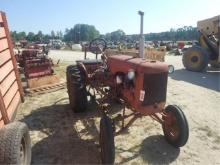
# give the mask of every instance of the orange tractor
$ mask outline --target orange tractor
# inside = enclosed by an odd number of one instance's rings
[[[149,116],[153,119],[161,124],[166,140],[175,147],[181,147],[185,145],[188,139],[189,133],[188,122],[182,110],[177,105],[171,105],[165,106],[166,100],[168,74],[174,71],[172,66],[170,66],[165,63],[154,60],[148,60],[144,58],[143,14],[143,12],[139,11],[139,15],[141,15],[141,31],[140,40],[139,57],[134,57],[126,55],[113,55],[107,57],[104,52],[106,48],[106,43],[104,39],[96,39],[90,42],[89,49],[92,53],[96,54],[96,59],[92,60],[86,59],[86,52],[85,55],[85,60],[77,61],[75,65],[71,65],[67,67],[67,85],[70,105],[74,112],[82,112],[86,110],[89,96],[95,100],[101,111],[102,115],[100,122],[100,129],[99,142],[101,149],[101,159],[103,164],[113,164],[115,159],[115,148],[114,137],[127,128],[137,119],[144,116]],[[115,117],[111,117],[112,103],[115,100],[123,105],[122,113]],[[117,128],[115,123],[121,122],[121,127]],[[101,54],[101,60],[97,59],[98,54]],[[126,112],[130,110],[130,115]],[[130,121],[125,122],[126,119]]]
[[[167,83],[169,68],[167,64],[158,61],[148,60],[143,58],[124,55],[114,55],[107,57],[104,52],[106,45],[105,39],[95,39],[90,44],[90,51],[96,54],[102,52],[101,56],[101,60],[96,59],[92,60],[84,59],[86,60],[77,61],[75,65],[71,65],[67,67],[67,83],[70,105],[74,112],[82,112],[86,110],[88,101],[88,96],[94,98],[102,113],[102,116],[100,122],[100,136],[101,158],[103,164],[113,164],[115,157],[115,151],[114,136],[130,126],[137,118],[144,116],[150,116],[161,124],[166,140],[175,147],[181,147],[185,145],[188,139],[189,131],[187,120],[182,110],[177,105],[169,105],[165,107],[166,101]],[[124,106],[122,114],[114,118],[110,116],[112,101],[116,100]],[[122,121],[121,129],[116,129],[115,125],[116,121]],[[131,117],[130,121],[125,124],[125,119],[129,118]],[[131,110],[130,114],[125,113],[126,110]]]

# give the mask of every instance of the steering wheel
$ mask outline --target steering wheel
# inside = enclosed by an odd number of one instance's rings
[[[105,40],[101,38],[97,38],[93,40],[92,40],[89,45],[89,49],[92,53],[96,54],[100,54],[104,52],[107,46],[107,44]]]

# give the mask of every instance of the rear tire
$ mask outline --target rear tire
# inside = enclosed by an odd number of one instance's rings
[[[188,123],[184,114],[180,108],[178,106],[174,105],[170,105],[165,108],[165,113],[167,116],[168,117],[163,117],[164,121],[162,125],[163,130],[166,140],[172,145],[177,148],[185,145],[187,141],[189,136],[189,132]]]
[[[85,77],[82,71],[80,71],[79,67],[76,65],[71,65],[67,67],[66,77],[67,79],[67,86],[69,98],[71,109],[75,112],[82,112],[86,110],[87,108],[87,94],[85,82]]]
[[[191,71],[200,72],[206,69],[208,65],[209,59],[209,54],[206,50],[199,46],[194,46],[190,48],[184,53],[182,60],[184,66],[187,70]]]
[[[114,132],[113,123],[111,119],[107,116],[105,115],[101,118],[100,123],[100,137],[99,141],[101,149],[101,156],[102,164],[114,164],[115,158],[115,151],[114,136]]]
[[[19,164],[29,165],[31,162],[31,142],[29,132],[27,125],[21,122],[14,122],[7,125],[0,130],[0,164],[16,164],[21,165]]]

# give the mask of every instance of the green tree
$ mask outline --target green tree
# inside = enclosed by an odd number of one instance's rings
[[[125,32],[124,31],[119,29],[119,30],[111,32],[111,40],[115,42],[121,41],[121,40],[125,39]]]
[[[153,33],[145,34],[145,40],[149,40],[151,41],[158,40],[156,41],[167,40],[171,41],[184,40],[197,40],[199,35],[197,29],[197,28],[190,26],[184,26],[184,27],[176,29],[170,29],[170,31],[158,33]]]
[[[65,33],[67,33],[64,36],[64,40],[67,41],[71,41],[79,43],[81,41],[89,41],[93,39],[98,37],[99,35],[99,31],[94,27],[96,26],[84,24],[76,24],[73,28],[69,29],[66,29]]]
[[[55,39],[55,33],[52,29],[51,34],[51,38],[54,39]]]
[[[25,32],[21,32],[13,31],[12,33],[11,31],[11,36],[13,41],[16,42],[20,40],[22,40],[26,39],[26,33]]]
[[[27,40],[32,42],[35,41],[35,34],[33,32],[29,32],[27,36],[26,37]]]
[[[43,42],[45,43],[49,43],[49,42],[51,38],[51,36],[47,34],[43,36]]]
[[[41,43],[43,39],[43,35],[42,31],[38,31],[38,32],[35,36],[35,41],[40,41]]]
[[[18,35],[18,39],[20,40],[24,39],[22,40],[26,39],[26,34],[23,30],[23,32],[19,32]]]
[[[11,31],[13,32],[10,32],[12,40],[15,42],[19,41],[18,40],[17,32],[15,31]]]

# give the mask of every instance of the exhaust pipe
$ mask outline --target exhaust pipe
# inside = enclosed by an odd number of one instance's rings
[[[143,30],[143,26],[144,12],[140,11],[138,11],[138,15],[139,14],[141,18],[140,23],[140,33],[139,48],[139,56],[140,58],[144,58],[145,53],[144,50],[145,46],[144,48],[144,39],[145,41]]]
[[[218,43],[219,45],[216,45],[219,47],[218,54],[218,62],[220,63],[220,17],[219,15],[219,18],[218,22],[219,20],[218,25]]]
[[[218,42],[217,46],[219,47],[218,56],[218,62],[220,65],[220,17],[219,15],[219,19],[218,22],[219,20],[218,25]],[[218,91],[220,91],[220,78],[219,76],[218,85],[219,83],[218,87]]]

